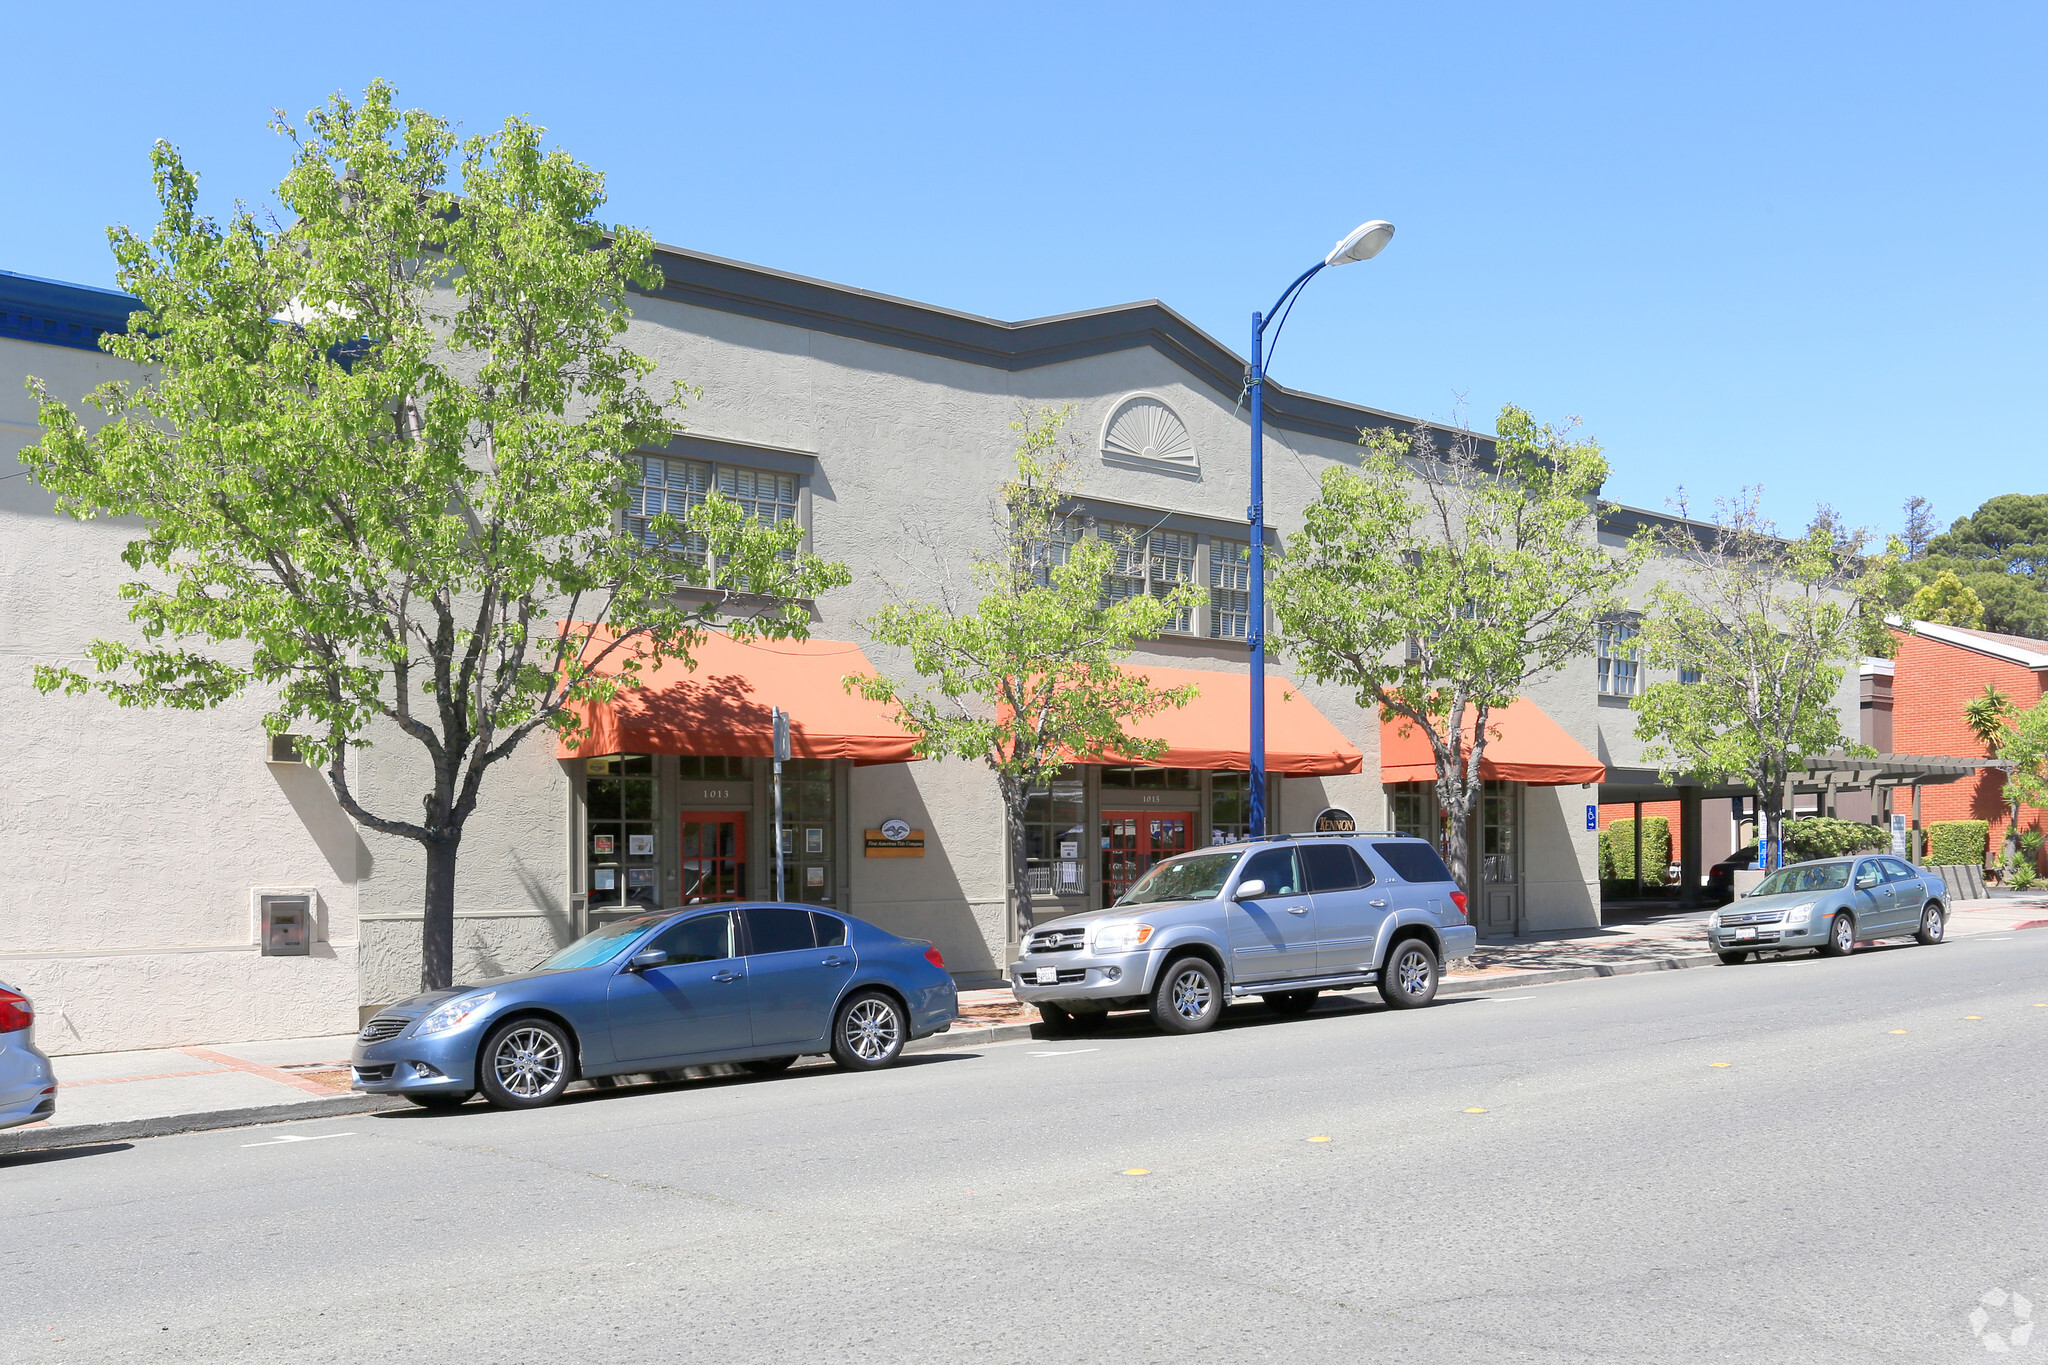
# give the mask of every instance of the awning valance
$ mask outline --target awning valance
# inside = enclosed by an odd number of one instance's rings
[[[584,704],[580,709],[590,731],[577,751],[558,745],[558,757],[631,753],[773,757],[772,708],[779,706],[791,715],[791,751],[795,758],[848,759],[857,765],[911,761],[914,738],[893,721],[886,706],[847,692],[840,681],[848,674],[871,674],[875,671],[856,644],[822,639],[742,642],[712,631],[692,651],[694,670],[674,658],[641,672],[639,687],[624,689],[611,704]]]
[[[1488,742],[1480,763],[1483,778],[1543,786],[1598,782],[1606,775],[1606,767],[1528,698],[1516,698],[1509,706],[1488,713]],[[1381,723],[1381,779],[1384,784],[1436,780],[1436,765],[1429,741],[1417,726],[1399,720]],[[1466,743],[1470,745],[1474,722],[1469,713],[1465,728]]]
[[[1171,708],[1126,727],[1136,737],[1167,742],[1167,753],[1144,766],[1181,768],[1249,770],[1250,690],[1248,672],[1186,669],[1147,665],[1124,665],[1125,672],[1146,677],[1154,688],[1196,687],[1197,695],[1182,708]],[[1273,773],[1326,776],[1360,772],[1364,757],[1287,679],[1269,674],[1266,678],[1266,767]]]

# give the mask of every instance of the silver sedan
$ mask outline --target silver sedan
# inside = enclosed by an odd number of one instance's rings
[[[1941,942],[1945,928],[1944,883],[1897,858],[1880,854],[1801,863],[1777,870],[1746,895],[1708,917],[1708,938],[1724,963],[1738,964],[1755,951],[1817,948],[1826,956],[1847,956],[1859,942],[1911,934],[1925,946]]]
[[[0,982],[0,1129],[48,1119],[55,1113],[57,1083],[48,1059],[35,1047],[33,1035],[34,1010],[25,995]]]

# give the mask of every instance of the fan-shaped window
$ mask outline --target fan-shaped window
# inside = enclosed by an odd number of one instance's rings
[[[1150,393],[1139,393],[1126,396],[1112,409],[1102,431],[1102,452],[1105,459],[1167,469],[1198,476],[1200,467],[1194,444],[1184,423],[1168,404]]]

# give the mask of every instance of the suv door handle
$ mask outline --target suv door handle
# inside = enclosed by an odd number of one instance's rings
[[[1298,915],[1306,914],[1308,911],[1308,906],[1292,906],[1286,908],[1287,913]]]
[[[1384,908],[1389,903],[1384,899],[1374,899],[1369,902],[1370,905],[1377,908]]]
[[[716,973],[711,977],[712,981],[721,983],[734,981],[740,979],[740,974],[730,971],[721,971]]]

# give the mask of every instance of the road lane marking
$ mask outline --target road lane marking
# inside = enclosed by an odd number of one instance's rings
[[[1312,1135],[1306,1139],[1312,1143],[1328,1143],[1332,1140],[1326,1135]]]
[[[1718,1061],[1707,1064],[1711,1067],[1721,1068],[1731,1067],[1732,1063]]]
[[[1970,1015],[1972,1016],[1963,1016],[1967,1020],[1981,1020],[1982,1016]]]
[[[1088,1048],[1062,1051],[1042,1052],[1035,1052],[1028,1054],[1037,1057],[1051,1057],[1073,1055],[1077,1055],[1099,1051],[1097,1048]]]
[[[1900,1035],[1904,1034],[1908,1031],[1904,1029],[1895,1029],[1888,1031],[1894,1035]]]
[[[1145,1176],[1151,1173],[1149,1169],[1145,1168],[1128,1168],[1121,1173],[1126,1176]]]
[[[352,1132],[342,1132],[316,1135],[285,1135],[269,1141],[241,1145],[245,1148],[307,1142],[356,1135]]]
[[[1483,1114],[1487,1112],[1485,1108],[1481,1107],[1469,1107],[1463,1111],[1468,1114]]]

